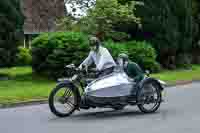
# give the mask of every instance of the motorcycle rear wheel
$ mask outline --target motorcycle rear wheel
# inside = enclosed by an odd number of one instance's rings
[[[75,91],[69,86],[64,85],[60,85],[55,88],[54,88],[50,94],[49,99],[49,107],[52,113],[59,117],[65,117],[69,116],[76,110],[77,102],[77,95]]]

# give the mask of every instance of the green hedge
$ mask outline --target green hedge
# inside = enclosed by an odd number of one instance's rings
[[[17,65],[22,66],[31,65],[32,61],[32,58],[30,49],[21,47],[19,47],[18,50],[19,50],[17,56]]]
[[[115,43],[111,41],[109,41],[105,43],[105,45],[109,50],[115,59],[116,59],[119,54],[123,52],[129,55],[130,60],[135,62],[139,64],[142,68],[142,69],[146,70],[150,70],[152,72],[156,72],[160,71],[160,66],[156,61],[156,56],[157,56],[155,51],[154,48],[152,48],[151,44],[148,43],[144,41],[142,42],[133,41],[121,43]]]
[[[64,66],[68,64],[74,63],[75,65],[79,65],[84,58],[86,58],[89,51],[88,46],[88,40],[87,36],[81,33],[71,32],[58,32],[56,33],[49,33],[43,34],[33,40],[32,45],[33,46],[32,51],[33,60],[32,65],[34,72],[46,75],[50,77],[51,78],[57,78],[63,75],[64,73]]]
[[[33,59],[32,63],[33,71],[40,74],[43,74],[52,78],[57,78],[62,76],[65,74],[63,70],[65,65],[73,63],[78,66],[87,56],[89,52],[88,41],[88,36],[81,33],[71,32],[59,32],[57,33],[49,33],[43,34],[33,40],[32,45],[32,59]],[[156,55],[155,51],[151,46],[151,45],[146,42],[138,42],[134,41],[123,43],[115,43],[111,41],[109,41],[104,43],[115,59],[116,59],[119,54],[119,53],[126,52],[129,56],[131,60],[138,63],[143,69],[147,69],[153,71],[151,72],[155,72],[159,71],[160,67],[158,63],[156,61]]]

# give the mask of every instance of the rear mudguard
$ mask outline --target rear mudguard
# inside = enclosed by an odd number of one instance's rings
[[[145,83],[150,82],[155,82],[159,87],[162,92],[164,89],[164,88],[159,80],[156,79],[151,77],[147,77],[145,78],[139,83],[138,88],[139,89],[141,89]]]
[[[69,87],[69,88],[74,90],[77,95],[77,108],[79,108],[81,100],[81,97],[78,87],[77,87],[73,84],[74,83],[69,80],[62,80],[64,81],[59,81],[57,85],[57,87],[65,87],[65,86]]]

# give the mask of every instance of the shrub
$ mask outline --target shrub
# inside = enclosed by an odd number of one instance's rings
[[[131,41],[133,42],[129,42],[127,43],[128,49],[128,54],[131,60],[132,60],[138,63],[143,69],[147,69],[153,72],[157,72],[160,71],[160,67],[159,63],[156,62],[156,57],[157,57],[155,49],[153,48],[151,44],[145,41],[141,42]]]
[[[127,53],[127,49],[126,44],[122,43],[118,43],[111,41],[107,41],[109,42],[105,42],[105,46],[109,51],[115,60],[116,58],[117,60],[118,55],[123,52],[123,53]]]
[[[84,58],[87,57],[89,51],[87,41],[87,36],[81,33],[71,32],[58,32],[56,33],[46,33],[41,35],[33,40],[32,44],[33,48],[32,49],[33,61],[32,66],[34,71],[37,73],[43,74],[49,76],[53,78],[57,78],[63,75],[64,73],[64,66],[68,64],[74,63],[75,65],[79,65]]]
[[[75,65],[79,65],[87,56],[89,52],[88,41],[88,40],[87,36],[81,33],[73,32],[59,32],[57,33],[46,33],[39,36],[33,40],[32,45],[32,59],[33,59],[32,63],[33,71],[40,74],[43,74],[52,78],[56,78],[60,77],[64,75],[64,66],[68,64],[74,63]],[[111,41],[107,41],[105,45],[111,53],[115,59],[117,58],[118,54],[122,52],[126,52],[129,56],[132,61],[136,62],[140,65],[141,65],[143,69],[147,69],[153,71],[151,72],[155,72],[159,70],[159,64],[155,61],[156,57],[156,54],[154,49],[146,42],[137,42],[135,41],[123,43],[115,43]]]
[[[30,65],[31,65],[32,61],[32,58],[30,50],[27,48],[19,47],[18,49],[19,51],[17,55],[17,65],[23,66]]]
[[[129,42],[119,43],[114,43],[111,41],[107,42],[106,41],[105,45],[109,50],[112,54],[115,59],[117,58],[118,54],[123,52],[124,53],[128,54],[131,61],[133,61],[139,64],[142,68],[142,69],[146,70],[147,69],[151,71],[152,72],[158,72],[160,70],[160,66],[156,61],[156,56],[157,56],[155,51],[154,48],[152,48],[151,44],[148,43],[144,41],[142,42],[133,41]]]

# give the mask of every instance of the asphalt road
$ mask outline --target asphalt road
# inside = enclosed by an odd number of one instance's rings
[[[0,109],[0,133],[66,133],[146,133],[144,132],[153,133],[200,133],[200,83],[193,83],[193,84],[182,86],[177,87],[167,88],[167,100],[162,104],[160,109],[157,113],[151,114],[144,114],[140,113],[136,107],[127,107],[125,110],[116,112],[111,109],[92,109],[88,111],[83,111],[77,112],[70,117],[66,118],[58,118],[51,114],[49,110],[48,105],[42,105],[30,106],[7,109]]]

